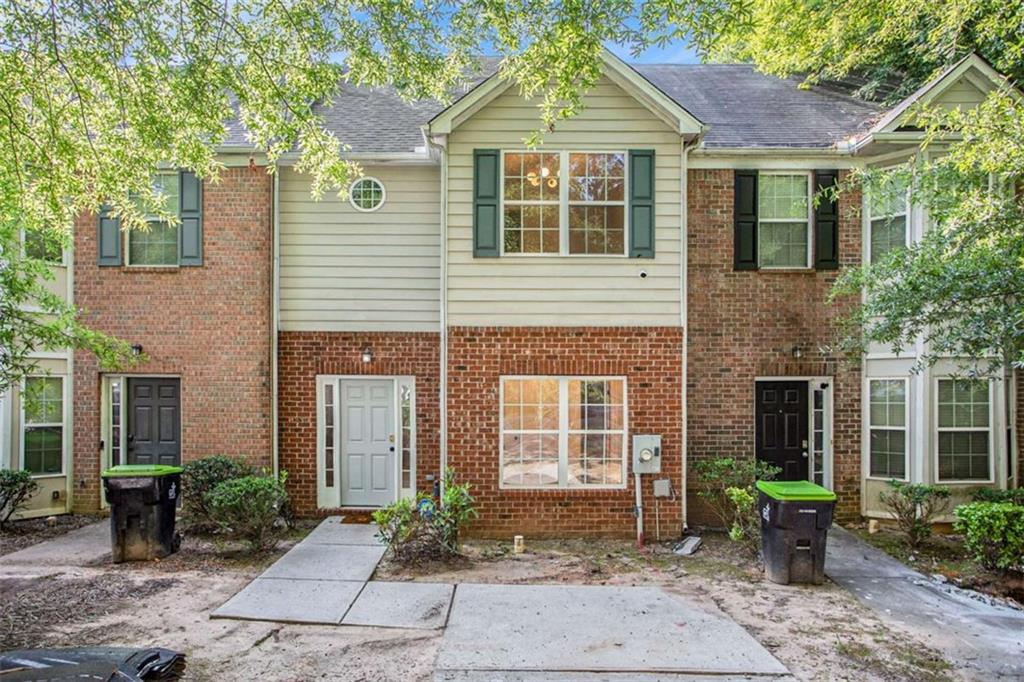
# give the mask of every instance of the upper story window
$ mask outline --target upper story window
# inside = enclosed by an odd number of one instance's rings
[[[907,243],[908,209],[909,197],[906,182],[901,179],[896,179],[890,185],[870,193],[869,213],[868,257],[870,262],[877,262],[894,250],[905,247]]]
[[[758,195],[758,223],[757,250],[760,268],[805,268],[810,266],[811,222],[809,195],[810,197],[811,178],[808,173],[787,174],[779,173],[761,173],[759,178]]]
[[[351,205],[357,210],[363,212],[370,212],[379,209],[384,203],[386,196],[384,185],[377,179],[372,177],[363,177],[354,181],[350,187],[349,196]]]
[[[64,392],[63,379],[59,377],[30,377],[25,380],[22,468],[35,475],[49,475],[63,473],[64,415]]]
[[[53,237],[39,231],[33,230],[24,232],[24,252],[27,257],[43,261],[55,265],[63,265],[63,250],[59,242]]]
[[[156,214],[145,214],[148,227],[147,231],[135,230],[128,233],[128,265],[161,266],[178,265],[179,224],[162,220]],[[180,177],[177,171],[156,173],[153,177],[154,192],[160,197],[164,210],[180,218]]]
[[[503,152],[502,203],[502,241],[504,254],[626,255],[626,152]]]
[[[940,481],[989,481],[992,477],[991,437],[990,428],[991,418],[989,381],[977,379],[939,379],[937,383],[937,427],[938,477]]]

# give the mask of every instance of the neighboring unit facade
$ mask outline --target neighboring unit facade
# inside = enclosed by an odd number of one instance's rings
[[[889,479],[949,483],[958,490],[1018,484],[1021,453],[1013,374],[979,384],[955,380],[953,361],[914,374],[915,353],[871,349],[864,359],[847,359],[839,352],[840,321],[855,300],[827,300],[840,272],[920,236],[928,220],[912,203],[882,205],[854,189],[814,205],[813,195],[861,166],[894,164],[917,152],[917,134],[900,126],[905,107],[888,112],[842,95],[764,76],[745,66],[628,66],[607,54],[604,74],[579,114],[547,132],[536,150],[522,142],[537,127],[537,108],[496,75],[484,78],[450,107],[403,103],[390,90],[344,87],[324,119],[364,168],[348,199],[312,200],[309,180],[286,165],[273,175],[231,154],[219,184],[200,183],[184,172],[159,180],[178,196],[182,226],[124,236],[107,217],[83,216],[75,232],[74,295],[89,324],[140,345],[146,361],[124,374],[103,373],[84,353],[74,358],[74,505],[81,510],[101,505],[97,473],[111,462],[184,461],[209,454],[238,455],[287,474],[294,510],[305,515],[378,507],[438,487],[446,467],[471,486],[480,514],[472,529],[482,535],[628,535],[636,532],[638,507],[647,537],[677,537],[685,526],[713,522],[696,493],[694,463],[723,456],[756,457],[779,466],[785,478],[813,480],[838,492],[840,517],[884,516],[877,495]],[[986,63],[970,56],[913,98],[970,107],[999,81]]]

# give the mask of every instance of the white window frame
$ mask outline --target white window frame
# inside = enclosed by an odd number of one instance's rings
[[[622,149],[578,149],[548,150],[507,149],[501,151],[501,171],[499,181],[499,245],[501,257],[516,258],[545,258],[560,257],[583,258],[628,258],[630,251],[630,223],[629,218],[630,166],[629,151]],[[559,253],[506,253],[504,246],[505,215],[504,174],[506,155],[511,154],[559,154]],[[604,254],[575,254],[569,252],[569,154],[622,154],[624,161],[623,201],[572,202],[576,205],[607,206],[623,205],[623,252]],[[516,205],[554,205],[553,201],[526,200],[512,202]]]
[[[148,269],[180,269],[180,248],[175,263],[160,264],[131,263],[131,236],[134,230],[124,230],[122,247],[123,251],[125,267],[130,267]],[[180,170],[160,169],[153,172],[152,176],[161,175],[168,175],[177,174],[179,185],[178,205],[175,210],[179,221],[177,227],[178,231],[178,239],[180,245],[181,215],[181,178],[182,174]],[[160,222],[158,221],[151,221],[147,219],[147,222]]]
[[[41,427],[45,428],[59,426],[61,430],[61,472],[39,473],[31,473],[33,479],[61,478],[67,475],[67,459],[70,446],[69,412],[70,406],[69,383],[66,376],[57,374],[33,374],[26,377],[21,381],[19,398],[20,408],[20,418],[19,422],[20,438],[18,470],[26,470],[25,461],[26,428],[31,427]],[[26,417],[25,404],[26,383],[32,379],[56,379],[61,381],[61,394],[62,398],[61,413],[62,422],[58,423],[45,422],[28,424]]]
[[[910,388],[909,378],[905,376],[872,376],[864,378],[864,395],[865,414],[863,422],[863,440],[864,446],[863,455],[865,464],[866,476],[867,480],[886,481],[894,480],[905,482],[910,481],[910,455],[911,445],[910,440],[911,410]],[[879,476],[871,474],[871,430],[883,430],[904,431],[904,476],[900,478],[889,476]],[[870,395],[871,383],[875,381],[901,381],[904,385],[904,427],[880,426],[873,426],[871,422],[870,410],[871,404]]]
[[[349,203],[352,208],[361,213],[371,213],[380,210],[385,204],[387,200],[387,193],[385,185],[380,179],[374,176],[362,176],[352,181],[349,186]],[[381,193],[381,198],[380,203],[373,207],[369,208],[363,208],[356,204],[354,197],[353,190],[358,183],[363,181],[370,181],[374,182],[380,187]]]
[[[807,212],[806,223],[807,243],[805,264],[796,266],[788,265],[784,266],[764,265],[761,261],[761,228],[762,222],[777,223],[801,223],[805,221],[794,219],[763,219],[758,205],[757,228],[757,251],[758,261],[757,265],[759,270],[776,271],[813,270],[814,228],[814,208],[813,204],[814,190],[814,172],[804,170],[767,170],[758,172],[758,191],[757,196],[759,204],[762,189],[760,178],[766,176],[796,176],[805,175],[807,183]]]
[[[988,428],[984,429],[972,427],[940,427],[938,418],[939,404],[939,381],[955,381],[972,380],[958,377],[947,375],[933,377],[933,396],[932,405],[933,427],[932,431],[933,441],[933,453],[934,479],[937,483],[947,485],[953,484],[974,485],[994,484],[996,480],[995,472],[997,447],[996,442],[998,434],[995,428],[996,420],[995,382],[991,378],[977,379],[988,383]],[[987,429],[988,435],[988,479],[942,479],[940,473],[939,434],[943,432],[979,432]]]
[[[629,426],[628,381],[625,376],[551,375],[501,375],[499,379],[499,460],[498,481],[500,490],[582,491],[597,490],[623,490],[627,488],[627,470],[629,447]],[[504,390],[506,380],[530,381],[557,380],[559,385],[558,473],[559,479],[558,485],[544,486],[512,485],[504,483],[504,437],[505,433],[504,418],[505,399]],[[621,381],[623,388],[623,414],[621,463],[622,471],[620,484],[602,484],[568,485],[569,401],[569,385],[570,381]],[[616,428],[611,430],[590,431],[586,433],[620,433]]]
[[[871,249],[873,222],[880,219],[890,219],[902,215],[904,219],[904,247],[909,247],[911,243],[911,187],[906,188],[903,206],[905,210],[901,213],[894,213],[875,216],[872,211],[872,203],[869,190],[865,197],[865,209],[864,214],[866,218],[865,226],[863,251],[865,256],[865,263],[872,264],[874,256]],[[884,172],[893,169],[889,168],[881,170]]]

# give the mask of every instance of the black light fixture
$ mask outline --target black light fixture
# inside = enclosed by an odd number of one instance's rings
[[[793,345],[791,352],[793,359],[798,359],[802,358],[803,353],[802,349],[800,345]]]
[[[141,356],[143,351],[143,346],[140,344],[135,344],[131,346],[132,353],[136,358]]]
[[[361,359],[364,364],[369,364],[373,359],[373,349],[369,346],[365,346],[362,351]]]

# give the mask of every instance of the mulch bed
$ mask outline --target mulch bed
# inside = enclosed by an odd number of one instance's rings
[[[113,573],[94,578],[68,578],[58,575],[30,578],[16,578],[0,579],[0,603],[4,604],[0,612],[0,651],[44,646],[60,643],[60,627],[95,619],[120,609],[125,602],[140,601],[154,594],[177,584],[178,580],[171,578],[136,580],[126,575]]]
[[[103,519],[105,517],[99,516],[76,514],[69,514],[51,517],[52,523],[47,521],[46,517],[9,522],[0,533],[0,557],[64,534]]]

